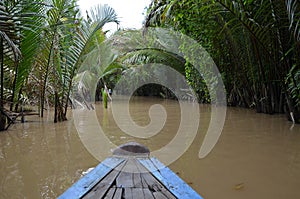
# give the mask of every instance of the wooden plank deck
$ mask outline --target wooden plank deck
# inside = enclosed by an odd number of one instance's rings
[[[168,168],[163,165],[160,161],[155,158],[150,158],[148,149],[136,143],[130,143],[121,146],[113,152],[113,156],[108,158],[100,164],[88,174],[82,178],[58,198],[62,199],[77,198],[91,199],[89,198],[106,199],[177,199],[202,199],[202,197],[197,193],[174,173]]]

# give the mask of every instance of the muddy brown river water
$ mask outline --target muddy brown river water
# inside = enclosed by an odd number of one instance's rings
[[[271,115],[259,114],[252,110],[228,107],[225,123],[222,133],[217,143],[209,155],[202,159],[198,157],[199,150],[202,143],[210,121],[210,105],[200,105],[200,123],[197,134],[187,151],[178,159],[168,166],[206,199],[283,199],[300,199],[300,125],[293,125],[282,115]],[[54,198],[58,196],[81,176],[83,172],[92,167],[96,166],[100,161],[90,154],[80,139],[74,124],[74,118],[70,110],[69,121],[56,124],[52,122],[52,113],[47,114],[43,119],[35,116],[28,116],[24,124],[19,123],[12,125],[8,131],[0,133],[0,199],[27,198],[31,199],[40,198]],[[108,139],[113,143],[117,145],[133,140],[146,145],[153,151],[158,150],[166,145],[176,134],[180,121],[180,109],[177,101],[152,98],[136,98],[130,102],[130,112],[134,121],[139,125],[145,126],[150,122],[148,111],[152,104],[161,104],[165,109],[167,116],[166,122],[161,132],[151,138],[138,138],[125,134],[116,126],[110,106],[107,110],[103,110],[101,103],[96,105],[96,111],[98,119]]]

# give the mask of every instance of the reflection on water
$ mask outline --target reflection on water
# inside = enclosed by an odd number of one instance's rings
[[[212,152],[204,159],[198,159],[198,153],[210,120],[210,109],[208,105],[200,105],[200,125],[198,133],[194,141],[186,153],[169,167],[188,183],[205,198],[212,199],[226,198],[235,199],[261,198],[265,199],[282,198],[300,198],[300,125],[296,125],[290,130],[291,123],[287,121],[284,116],[258,114],[250,110],[235,108],[228,108],[226,122],[221,137]],[[81,142],[73,123],[71,114],[68,122],[53,124],[51,119],[47,120],[32,116],[26,118],[28,122],[24,124],[19,123],[14,125],[6,132],[0,133],[0,198],[55,198],[80,177],[82,172],[98,164],[97,160],[87,151]],[[137,139],[121,132],[115,123],[110,109],[103,111],[101,103],[96,106],[98,119],[110,141],[117,145],[133,140],[137,141],[146,145],[153,151],[159,149],[169,142],[176,134],[180,121],[180,111],[178,103],[174,101],[151,98],[138,98],[130,102],[130,112],[134,121],[138,124],[144,126],[149,123],[148,111],[151,105],[159,103],[165,107],[168,116],[164,127],[160,133],[148,139]]]

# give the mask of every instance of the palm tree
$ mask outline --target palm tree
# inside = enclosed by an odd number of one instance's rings
[[[102,42],[105,38],[101,28],[107,23],[113,22],[118,23],[117,16],[114,10],[107,6],[99,6],[92,9],[88,16],[89,20],[86,20],[81,17],[75,0],[14,0],[12,1],[4,0],[0,2],[0,45],[1,85],[1,113],[4,105],[8,98],[11,102],[11,110],[14,104],[18,108],[21,98],[28,97],[35,102],[35,96],[39,95],[40,107],[40,115],[43,116],[44,106],[45,100],[55,105],[55,122],[65,120],[72,86],[72,80],[82,62],[84,55],[89,52],[94,42]],[[5,125],[5,118],[2,116],[2,125],[3,129]],[[36,89],[36,85],[39,85],[39,89]]]
[[[4,102],[4,92],[5,88],[4,81],[4,76],[5,70],[9,70],[9,67],[15,65],[19,62],[21,54],[17,41],[20,39],[17,34],[16,22],[13,19],[14,2],[8,1],[1,1],[0,4],[0,9],[1,13],[0,24],[1,24],[0,29],[0,49],[1,79],[1,103],[0,101],[1,108],[3,108]]]
[[[6,1],[8,0],[0,1],[0,46],[0,53],[1,75],[1,100],[0,104],[1,112],[1,130],[5,129],[6,117],[9,117],[3,110],[4,103],[10,101],[11,103],[11,110],[15,97],[16,85],[18,73],[20,65],[24,65],[24,59],[26,62],[30,61],[30,51],[28,55],[22,51],[22,49],[26,50],[26,46],[22,46],[22,42],[27,39],[33,39],[33,37],[29,38],[27,34],[32,31],[35,23],[39,15],[39,8],[43,6],[37,2],[39,1],[34,2],[29,0],[22,1],[14,0]],[[28,45],[28,47],[32,45]],[[3,115],[5,114],[5,118]]]
[[[66,116],[72,84],[72,80],[81,64],[84,57],[89,51],[93,42],[101,42],[97,36],[102,27],[107,23],[113,22],[118,23],[117,16],[114,10],[106,5],[96,7],[89,12],[88,20],[80,18],[76,5],[76,1],[72,0],[54,0],[50,2],[51,7],[47,12],[48,16],[47,21],[47,25],[43,33],[43,41],[40,45],[40,52],[35,63],[36,72],[35,73],[40,81],[40,90],[41,94],[40,99],[40,115],[43,116],[44,104],[47,97],[52,98],[55,108],[54,122],[66,120]]]
[[[164,1],[152,1],[152,3],[145,24],[147,26],[156,26],[171,27],[182,32],[195,39],[209,51],[217,63],[220,69],[223,74],[228,96],[229,103],[233,105],[240,105],[248,107],[255,106],[258,112],[273,113],[283,112],[286,105],[287,112],[297,112],[298,108],[295,105],[299,98],[299,85],[297,68],[299,68],[299,37],[300,33],[299,29],[299,1],[293,0],[282,1],[270,0],[255,1],[249,0],[242,1],[236,0],[232,1],[222,0],[210,1],[212,0],[190,0],[182,2],[174,0],[166,0]],[[190,80],[196,84],[199,77]],[[194,73],[186,70],[187,75]]]
[[[21,37],[19,42],[19,46],[22,56],[20,61],[15,68],[13,82],[12,86],[11,109],[12,110],[15,103],[15,111],[19,110],[18,109],[18,104],[23,102],[26,98],[26,96],[22,94],[22,89],[26,83],[34,61],[35,56],[37,52],[40,41],[40,36],[44,23],[44,11],[46,6],[42,0],[37,0],[33,1],[20,1],[22,9],[18,12],[14,13],[14,20],[17,20],[20,25],[19,29]]]

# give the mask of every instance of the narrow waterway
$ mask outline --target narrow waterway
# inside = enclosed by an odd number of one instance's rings
[[[293,126],[283,115],[271,115],[259,114],[252,110],[228,107],[225,124],[219,140],[209,155],[200,160],[198,154],[210,121],[210,105],[199,105],[200,121],[198,132],[191,145],[183,155],[169,166],[175,172],[206,199],[251,199],[255,198],[264,199],[277,199],[281,198],[296,199],[300,198],[300,125]],[[58,196],[81,176],[83,172],[92,167],[96,166],[99,162],[94,156],[90,154],[81,140],[74,123],[73,115],[70,111],[67,122],[53,124],[51,114],[42,119],[35,116],[28,116],[24,124],[18,123],[11,126],[8,132],[0,132],[0,198],[6,199],[17,198],[54,198]],[[161,104],[165,109],[167,119],[163,128],[159,133],[152,137],[146,138],[136,138],[122,132],[117,126],[114,120],[110,105],[107,110],[103,110],[101,103],[96,105],[96,115],[106,136],[113,144],[118,145],[130,141],[136,141],[148,146],[151,151],[156,151],[168,144],[176,134],[181,121],[181,112],[177,101],[152,98],[134,98],[130,104],[130,111],[132,118],[138,125],[145,126],[150,122],[148,114],[149,108],[154,104]],[[108,155],[111,151],[105,151]]]

